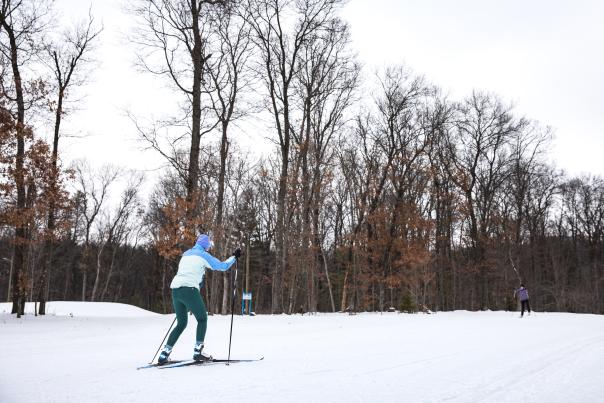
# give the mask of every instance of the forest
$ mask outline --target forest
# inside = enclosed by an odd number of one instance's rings
[[[77,112],[76,90],[85,92],[88,76],[94,76],[96,50],[105,37],[92,9],[78,25],[54,25],[52,0],[1,0],[0,23],[0,301],[11,301],[13,314],[23,315],[25,302],[37,302],[37,314],[44,315],[47,301],[101,301],[127,303],[164,314],[172,311],[169,284],[178,267],[179,256],[193,245],[198,234],[210,233],[214,241],[213,255],[225,260],[237,246],[244,250],[236,272],[207,272],[202,293],[210,313],[230,314],[232,287],[237,286],[236,312],[240,312],[242,292],[252,292],[255,313],[429,311],[517,309],[514,291],[522,282],[529,290],[534,310],[604,314],[604,178],[595,175],[569,176],[550,159],[555,129],[518,113],[510,102],[491,92],[479,89],[457,100],[406,65],[385,66],[377,71],[366,71],[351,44],[351,26],[339,16],[344,0],[132,0],[127,11],[137,27],[129,36],[139,67],[171,87],[181,101],[178,113],[158,120],[132,114],[130,129],[166,167],[151,177],[113,165],[93,166],[84,159],[63,161],[62,124]],[[271,139],[272,148],[247,150],[238,144],[238,126],[266,127],[261,135]],[[144,195],[143,184],[151,182],[152,192]]]

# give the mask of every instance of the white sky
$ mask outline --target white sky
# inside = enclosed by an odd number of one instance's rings
[[[389,64],[405,63],[415,71],[441,87],[454,99],[461,99],[475,88],[490,91],[515,104],[517,113],[555,128],[556,137],[550,157],[571,175],[586,173],[604,175],[604,164],[601,152],[604,148],[604,81],[601,76],[604,71],[604,0],[562,0],[351,0],[343,11],[343,17],[351,23],[354,47],[369,73],[376,68]],[[95,166],[107,162],[150,171],[164,163],[156,153],[142,151],[133,126],[122,114],[127,107],[142,117],[158,117],[175,106],[175,99],[167,89],[165,81],[135,71],[133,50],[124,37],[133,20],[120,9],[126,0],[56,0],[56,7],[69,19],[85,18],[91,2],[96,20],[102,20],[105,27],[96,54],[101,64],[92,74],[84,107],[67,118],[65,128],[72,132],[90,134],[84,139],[64,139],[61,146],[67,160],[86,156]],[[240,141],[242,147],[255,147],[267,135],[259,125],[250,129]]]

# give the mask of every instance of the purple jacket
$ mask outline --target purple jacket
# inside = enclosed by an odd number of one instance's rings
[[[522,287],[515,291],[515,295],[518,295],[518,297],[520,300],[521,301],[525,301],[529,299],[528,290],[524,287]]]

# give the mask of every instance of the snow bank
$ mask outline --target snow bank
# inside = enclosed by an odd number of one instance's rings
[[[46,314],[54,316],[62,316],[101,317],[141,317],[158,315],[154,313],[131,305],[118,303],[98,302],[53,301],[46,304]],[[0,303],[0,314],[10,313],[12,308],[12,303]],[[34,314],[34,303],[26,303],[25,314]]]

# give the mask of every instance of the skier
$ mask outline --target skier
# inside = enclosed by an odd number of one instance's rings
[[[170,285],[172,292],[172,300],[177,319],[177,324],[170,334],[158,360],[159,365],[166,363],[175,344],[181,334],[187,326],[187,312],[191,311],[197,320],[196,341],[194,349],[193,359],[199,361],[211,359],[209,355],[202,353],[207,325],[207,311],[203,300],[200,294],[200,288],[202,284],[206,268],[219,271],[227,271],[241,255],[241,251],[238,247],[229,259],[222,262],[207,252],[214,246],[208,235],[202,234],[198,238],[194,247],[184,252],[180,260],[178,270]]]
[[[524,312],[525,308],[525,306],[528,311],[528,312],[530,316],[531,311],[529,303],[529,296],[528,291],[525,287],[524,284],[521,284],[519,289],[515,290],[514,295],[515,298],[518,297],[521,303],[521,317],[523,317]]]

